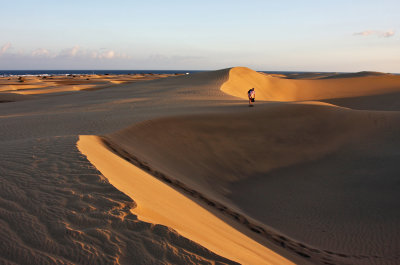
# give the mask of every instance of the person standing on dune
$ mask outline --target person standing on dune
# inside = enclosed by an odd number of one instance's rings
[[[249,105],[249,106],[253,106],[252,102],[256,101],[255,100],[255,90],[256,89],[252,88],[248,91]]]

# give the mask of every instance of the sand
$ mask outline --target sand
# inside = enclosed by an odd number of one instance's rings
[[[359,74],[348,75],[344,78],[334,78],[334,77],[318,79],[292,79],[278,78],[261,74],[244,67],[232,68],[229,80],[222,85],[221,90],[228,94],[247,99],[246,91],[253,87],[257,88],[256,91],[257,99],[261,100],[276,101],[295,101],[318,100],[327,101],[335,99],[363,97],[378,95],[385,95],[393,93],[400,94],[400,76],[396,75],[385,74],[377,75],[375,74],[365,75],[359,78]]]
[[[153,80],[166,77],[175,76],[174,74],[135,74],[133,75],[65,75],[43,76],[22,76],[0,77],[0,93],[7,93],[21,95],[37,95],[86,90],[93,90],[105,88],[118,84],[124,84],[147,80]]]
[[[184,264],[285,264],[399,264],[400,219],[398,174],[400,107],[399,102],[400,76],[367,72],[343,75],[339,74],[316,74],[305,76],[291,76],[262,74],[243,67],[229,69],[150,80],[127,81],[121,77],[110,76],[73,83],[68,79],[57,81],[57,85],[35,87],[41,80],[25,81],[23,91],[37,90],[45,93],[19,93],[18,98],[0,104],[1,174],[1,262],[27,263]],[[247,107],[247,89],[256,87],[256,107]],[[8,82],[0,87],[3,98],[17,96]]]
[[[134,199],[138,206],[131,211],[141,220],[152,223],[161,223],[178,231],[182,235],[200,244],[208,249],[227,257],[242,264],[293,264],[235,229],[193,201],[164,183],[110,151],[102,142],[100,138],[93,136],[81,136],[77,146],[81,152],[86,155],[91,163],[95,165],[105,175],[112,185]]]

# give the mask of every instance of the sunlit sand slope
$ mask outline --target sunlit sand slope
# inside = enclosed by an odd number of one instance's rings
[[[259,73],[247,68],[241,67],[235,67],[230,70],[229,76],[229,80],[222,85],[221,90],[228,94],[241,98],[246,99],[248,90],[253,87],[256,89],[256,100],[279,101],[291,101],[320,100],[329,102],[334,99],[347,99],[342,101],[337,100],[332,103],[352,108],[375,109],[396,108],[400,110],[400,76],[386,74],[376,75],[378,74],[350,75],[339,75],[335,78],[319,79],[287,79]],[[388,95],[377,105],[372,96],[376,95]]]
[[[111,151],[103,142],[101,138],[94,136],[80,136],[78,146],[82,153],[86,155],[91,163],[96,166],[115,187],[134,199],[138,206],[131,211],[138,215],[138,219],[154,223],[159,223],[175,229],[182,235],[221,255],[243,264],[294,264],[243,234],[182,194],[146,172]]]

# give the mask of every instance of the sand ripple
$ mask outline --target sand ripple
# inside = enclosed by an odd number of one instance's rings
[[[129,210],[136,205],[132,200],[109,184],[75,147],[77,137],[58,137],[53,138],[17,141],[3,143],[0,155],[2,161],[0,189],[0,242],[1,263],[12,264],[129,264],[133,261],[137,264],[163,264],[167,263],[180,264],[210,264],[216,261],[222,264],[233,264],[233,263],[184,238],[169,228],[140,221]]]

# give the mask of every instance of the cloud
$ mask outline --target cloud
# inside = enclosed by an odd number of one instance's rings
[[[65,57],[74,57],[78,55],[81,51],[80,52],[80,47],[79,45],[75,45],[74,47],[61,50],[56,56]]]
[[[198,56],[194,56],[176,55],[168,56],[161,54],[152,54],[146,59],[152,62],[163,63],[179,63],[196,61],[204,59],[203,57]]]
[[[115,54],[115,52],[111,50],[109,51],[108,51],[102,54],[103,58],[111,59],[114,58]]]
[[[5,45],[4,44],[0,50],[0,55],[4,53],[11,47],[11,43],[9,42],[8,41]]]
[[[44,68],[79,68],[81,69],[86,68],[95,68],[101,65],[131,65],[132,63],[133,57],[127,54],[118,52],[114,50],[101,48],[93,49],[82,47],[78,45],[68,48],[56,50],[51,50],[44,47],[34,49],[29,51],[18,50],[14,49],[11,53],[9,50],[11,46],[10,42],[0,47],[0,67],[11,67],[22,68],[21,66],[34,69],[39,67]]]
[[[376,32],[372,30],[366,30],[368,31],[358,32],[353,34],[353,35],[357,35],[366,36],[372,35]]]
[[[352,35],[357,36],[369,36],[374,35],[379,37],[383,37],[387,38],[391,37],[395,35],[395,31],[391,30],[386,31],[372,30],[365,30],[367,31],[357,32]]]
[[[70,50],[70,54],[72,57],[76,56],[79,51],[80,47],[77,45],[76,45]]]
[[[44,48],[39,48],[37,49],[33,51],[32,51],[31,55],[34,57],[52,57],[52,56],[49,50],[48,50]]]
[[[100,60],[123,59],[131,59],[131,56],[121,53],[116,52],[116,51],[104,48],[96,49],[86,49],[76,44],[74,47],[68,48],[63,49],[57,52],[52,52],[45,48],[39,48],[34,50],[29,54],[20,54],[20,56],[31,57],[42,57],[58,59],[73,60]]]
[[[12,51],[8,50],[5,54],[1,54],[2,46],[0,46],[0,69],[65,69],[85,69],[108,68],[112,69],[117,68],[130,68],[135,61],[135,59],[130,55],[118,52],[118,51],[110,49],[91,49],[76,45],[69,48],[64,48],[56,50],[43,47],[25,51],[13,48]]]
[[[106,59],[121,58],[125,58],[126,56],[121,54],[117,54],[115,51],[111,50],[106,50],[108,51],[100,51],[102,52],[95,51],[91,51],[90,56],[91,58],[96,59]]]
[[[393,30],[389,30],[391,31],[384,32],[383,37],[391,37],[395,35],[395,32]]]

